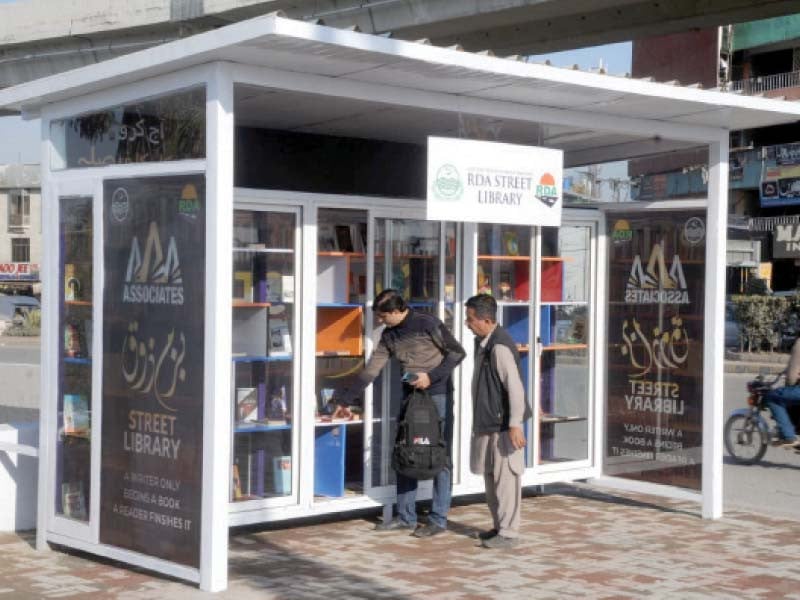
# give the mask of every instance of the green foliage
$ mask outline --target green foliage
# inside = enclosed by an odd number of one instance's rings
[[[782,297],[758,295],[736,295],[731,298],[734,308],[734,314],[741,328],[743,342],[747,347],[747,352],[758,351],[766,348],[771,351],[777,347],[780,341],[778,330],[778,326],[787,319],[791,302],[786,298]]]

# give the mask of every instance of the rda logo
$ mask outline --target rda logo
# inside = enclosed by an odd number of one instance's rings
[[[144,253],[142,256],[138,237],[133,238],[127,266],[122,301],[132,303],[182,305],[184,301],[181,268],[174,236],[170,237],[165,257],[156,222],[150,222]]]
[[[463,192],[463,188],[458,171],[453,165],[445,164],[438,169],[433,186],[433,190],[436,196],[442,200],[458,200]]]
[[[612,242],[619,244],[631,241],[633,237],[633,233],[627,220],[621,219],[615,223],[612,233]]]
[[[537,186],[536,185],[535,197],[549,207],[552,207],[558,200],[558,191],[554,177],[549,172],[542,175]]]
[[[178,207],[179,214],[195,218],[199,211],[199,200],[197,190],[193,184],[188,184],[183,187]]]
[[[625,294],[625,302],[632,304],[689,304],[689,299],[686,281],[680,260],[677,254],[673,256],[672,264],[669,270],[666,269],[662,240],[661,244],[655,244],[652,248],[646,269],[643,269],[640,255],[635,256],[627,283]]]

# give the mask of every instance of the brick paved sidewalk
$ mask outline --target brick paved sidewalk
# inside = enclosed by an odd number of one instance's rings
[[[523,511],[524,539],[513,551],[483,550],[472,536],[489,524],[488,513],[481,501],[453,508],[448,533],[423,541],[398,532],[376,534],[372,517],[236,532],[231,537],[229,590],[217,595],[206,594],[189,585],[79,553],[33,551],[33,535],[0,534],[0,599],[56,598],[181,599],[208,598],[238,599],[392,599],[461,600],[498,597],[539,598],[587,597],[592,598],[800,598],[800,522],[733,511],[717,522],[701,520],[696,505],[626,493],[613,495],[579,486],[558,486],[543,496],[525,498]]]

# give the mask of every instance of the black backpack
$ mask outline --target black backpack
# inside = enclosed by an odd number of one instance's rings
[[[404,408],[401,412],[398,430],[392,457],[392,468],[398,473],[412,479],[423,480],[433,479],[447,464],[449,458],[443,432],[443,424],[435,405],[428,392],[421,390],[415,390],[406,397]]]

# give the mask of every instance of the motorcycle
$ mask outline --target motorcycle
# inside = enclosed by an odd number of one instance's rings
[[[776,384],[784,374],[780,374],[772,381],[768,382],[760,375],[747,383],[749,408],[745,408],[734,410],[727,419],[724,430],[724,441],[727,452],[738,464],[755,464],[762,459],[773,437],[778,437],[767,420],[761,413],[766,412],[772,418],[771,414],[765,403],[765,396]],[[796,406],[788,409],[790,418],[797,428],[800,423],[800,412]]]

